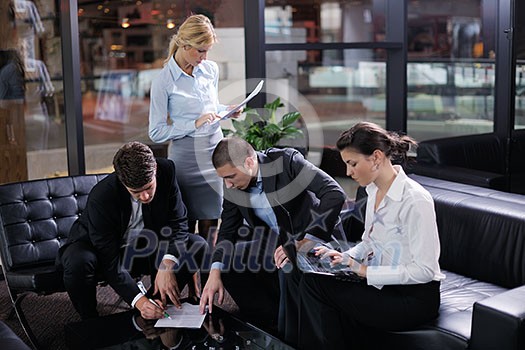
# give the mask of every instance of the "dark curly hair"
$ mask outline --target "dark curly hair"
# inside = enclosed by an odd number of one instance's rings
[[[118,150],[113,159],[113,166],[118,179],[127,187],[133,189],[138,189],[143,187],[147,184],[152,181],[156,173],[156,161],[152,151],[149,147],[139,142],[135,141],[124,144],[119,150]]]

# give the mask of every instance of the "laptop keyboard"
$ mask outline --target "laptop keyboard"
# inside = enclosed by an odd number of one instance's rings
[[[312,270],[320,272],[325,272],[330,270],[330,264],[328,260],[326,259],[321,259],[321,257],[309,253],[305,255],[305,257],[307,262],[312,269]]]
[[[362,282],[366,280],[366,279],[358,275],[354,272],[348,269],[334,268],[330,266],[330,262],[327,258],[323,259],[319,256],[316,256],[312,251],[304,255],[306,262],[310,267],[312,271],[321,272],[326,272],[333,273],[335,278],[345,281],[354,282]]]

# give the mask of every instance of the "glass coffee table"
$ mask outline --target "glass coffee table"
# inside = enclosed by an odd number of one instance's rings
[[[243,321],[214,305],[213,313],[206,316],[203,325],[200,329],[166,328],[154,328],[155,321],[149,321],[144,319],[134,310],[119,313],[88,320],[66,324],[65,329],[66,345],[71,349],[150,349],[154,350],[161,349],[212,349],[216,350],[225,349],[264,349],[285,350],[294,349],[277,338],[250,324]]]

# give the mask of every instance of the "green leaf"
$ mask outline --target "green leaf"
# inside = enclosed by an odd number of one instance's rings
[[[295,138],[301,136],[301,137],[304,136],[302,130],[298,129],[294,127],[288,127],[285,129],[283,129],[283,135],[286,137],[291,137]]]
[[[252,108],[248,107],[246,107],[246,110],[245,108],[244,113],[247,115],[245,116],[254,115],[259,116],[259,114],[257,110],[257,109]]]
[[[253,146],[257,150],[264,150],[278,144],[281,139],[286,138],[295,138],[303,135],[302,131],[292,125],[302,116],[299,112],[292,112],[285,114],[280,122],[275,121],[277,109],[284,106],[279,97],[273,101],[264,105],[264,110],[249,108],[245,110],[245,116],[244,120],[238,120],[232,119],[232,124],[235,130],[234,132],[228,131],[234,135],[243,138]],[[261,116],[258,111],[262,114]]]
[[[301,116],[302,115],[298,112],[291,112],[286,114],[282,117],[282,118],[281,122],[280,122],[283,127],[286,127],[296,122]]]
[[[270,103],[266,103],[263,107],[271,112],[273,112],[278,108],[284,106],[281,102],[279,97],[277,97],[274,101]]]

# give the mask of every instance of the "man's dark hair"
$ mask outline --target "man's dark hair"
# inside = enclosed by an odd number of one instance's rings
[[[118,150],[113,159],[113,166],[118,179],[127,187],[133,189],[137,189],[141,188],[153,180],[156,172],[156,161],[152,151],[149,147],[139,142],[134,141],[125,144]]]
[[[212,155],[212,160],[213,164],[216,169],[228,164],[238,167],[243,165],[247,157],[255,157],[255,152],[252,146],[246,141],[240,138],[236,137],[229,137],[221,140],[217,145]]]

